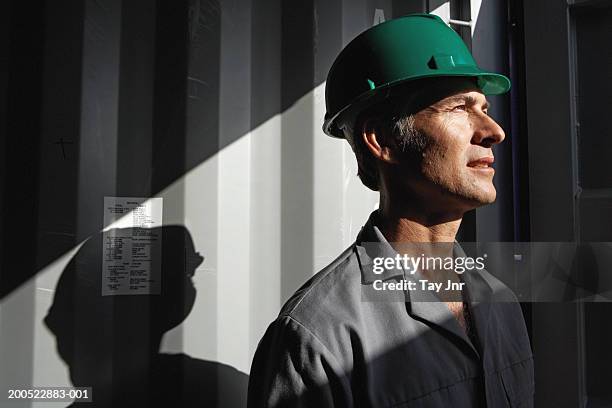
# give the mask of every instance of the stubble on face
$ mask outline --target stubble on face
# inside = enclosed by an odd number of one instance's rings
[[[493,171],[469,167],[468,163],[479,158],[492,155],[491,146],[475,143],[473,139],[475,127],[480,125],[482,118],[476,117],[483,114],[482,109],[485,101],[484,96],[472,88],[443,99],[422,110],[415,114],[415,127],[425,142],[414,163],[414,155],[407,160],[413,161],[410,166],[412,172],[416,171],[416,177],[411,178],[411,188],[431,204],[435,203],[442,208],[446,207],[467,210],[494,202],[496,197],[496,192],[493,182]],[[465,97],[475,105],[468,107],[461,107],[460,103],[461,97]]]

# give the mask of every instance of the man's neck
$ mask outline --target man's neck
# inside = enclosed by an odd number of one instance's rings
[[[388,242],[454,242],[463,214],[417,213],[410,210],[397,211],[391,208],[385,208],[381,206],[379,209],[378,226]]]
[[[427,243],[453,243],[463,217],[463,212],[436,212],[428,211],[422,206],[415,206],[411,208],[398,208],[393,206],[389,200],[384,200],[382,198],[376,221],[378,227],[386,239],[398,253],[414,255],[415,248],[409,244],[407,248],[403,243],[425,243],[425,245],[417,245],[419,253],[441,257],[453,256],[453,247],[446,245],[427,245]],[[450,300],[442,299],[446,304],[462,328],[467,331],[463,303],[458,299],[463,299],[463,292],[445,291],[441,294]],[[421,275],[431,282],[459,282],[459,277],[454,272],[421,270]]]
[[[439,197],[434,195],[426,196],[410,190],[386,187],[389,182],[383,184],[380,193],[380,197],[377,221],[378,227],[389,242],[410,242],[417,243],[454,242],[464,214],[470,208],[458,207],[458,203],[443,195]],[[401,191],[401,194],[391,194],[390,191]]]

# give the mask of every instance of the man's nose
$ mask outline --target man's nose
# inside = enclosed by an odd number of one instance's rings
[[[501,143],[505,138],[505,134],[502,128],[489,116],[483,113],[479,117],[477,122],[474,123],[475,131],[472,139],[472,143],[488,147],[492,146],[492,145]]]

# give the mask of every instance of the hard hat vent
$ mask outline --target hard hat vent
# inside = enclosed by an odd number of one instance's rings
[[[455,67],[455,63],[454,59],[452,55],[444,55],[440,55],[432,56],[428,63],[429,68],[434,69],[451,69]]]

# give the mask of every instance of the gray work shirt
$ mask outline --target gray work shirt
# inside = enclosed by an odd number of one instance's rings
[[[272,322],[258,346],[251,368],[248,401],[250,407],[532,407],[534,390],[532,352],[520,307],[511,291],[497,279],[484,270],[465,271],[463,278],[474,336],[468,336],[444,302],[416,301],[405,291],[405,301],[375,302],[363,300],[364,288],[380,277],[372,272],[374,253],[363,243],[376,241],[383,256],[393,257],[396,253],[372,221],[372,215],[359,234],[357,241],[328,266],[314,276],[287,301],[276,320]]]

